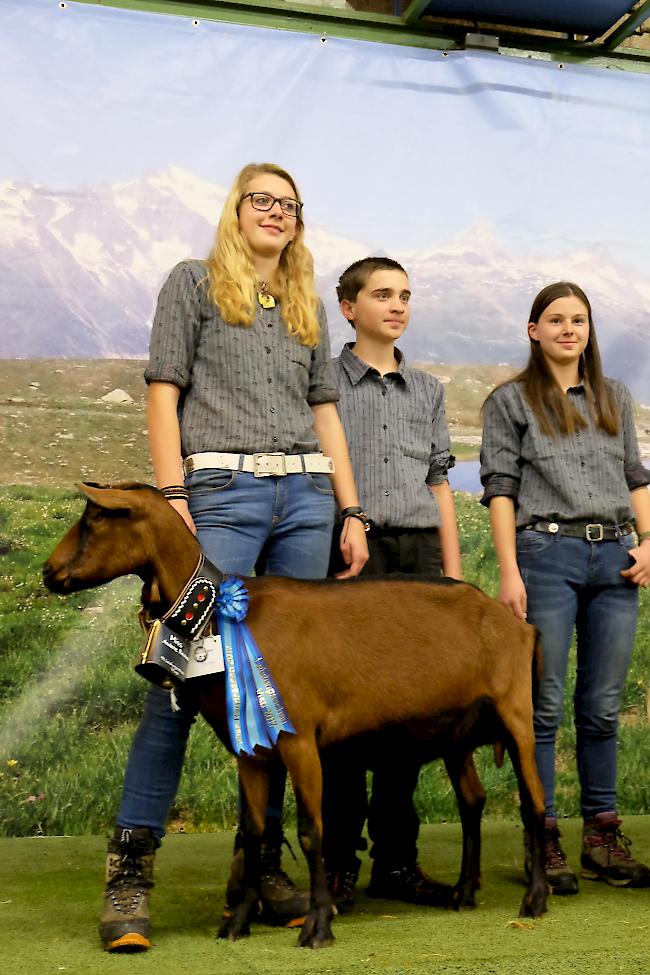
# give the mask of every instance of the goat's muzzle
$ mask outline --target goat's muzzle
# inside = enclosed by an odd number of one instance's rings
[[[56,593],[63,594],[70,593],[75,587],[68,571],[63,565],[57,568],[48,561],[44,564],[42,572],[44,585],[51,591]]]

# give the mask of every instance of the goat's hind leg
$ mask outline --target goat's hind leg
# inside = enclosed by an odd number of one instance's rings
[[[316,948],[327,946],[334,941],[331,925],[333,914],[333,906],[326,880],[322,849],[322,773],[319,754],[315,741],[283,736],[280,745],[280,752],[290,774],[296,798],[299,842],[308,864],[310,876],[310,908],[299,937],[298,946]]]
[[[240,783],[244,794],[244,800],[241,818],[244,858],[242,886],[237,895],[238,903],[229,905],[230,909],[218,933],[218,937],[234,941],[249,935],[251,921],[257,912],[259,903],[261,842],[264,829],[269,787],[267,763],[240,755],[238,762]]]
[[[522,901],[519,914],[522,917],[539,917],[545,913],[548,890],[548,884],[544,868],[544,795],[535,760],[532,720],[521,721],[518,725],[511,720],[508,730],[510,739],[507,746],[518,781],[520,797],[522,823],[530,842],[531,870],[527,890]]]
[[[445,766],[456,794],[462,825],[462,840],[463,844],[460,876],[451,893],[450,906],[454,910],[476,907],[475,891],[480,888],[481,822],[485,799],[485,793],[475,768],[472,752],[460,754],[455,752],[445,756]]]

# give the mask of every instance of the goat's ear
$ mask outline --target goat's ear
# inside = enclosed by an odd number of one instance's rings
[[[132,507],[132,503],[124,491],[114,488],[110,485],[102,485],[90,482],[76,484],[80,491],[90,500],[100,508],[116,511],[117,510],[130,511]]]

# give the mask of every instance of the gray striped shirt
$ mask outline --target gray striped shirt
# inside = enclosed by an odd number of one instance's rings
[[[149,362],[145,372],[146,382],[159,381],[175,384],[182,391],[180,403],[181,448],[183,457],[203,451],[308,453],[320,450],[313,428],[312,406],[339,400],[331,364],[329,340],[324,310],[320,307],[321,338],[315,349],[304,346],[289,334],[278,306],[266,310],[257,305],[253,324],[249,327],[227,324],[208,295],[205,262],[194,260],[181,262],[172,271],[159,296],[151,337]]]
[[[339,410],[349,445],[351,458],[361,504],[370,517],[381,527],[400,528],[428,528],[440,526],[440,515],[437,503],[428,486],[443,483],[454,460],[449,451],[450,444],[444,404],[443,386],[435,377],[407,366],[403,354],[395,350],[399,365],[397,371],[383,376],[353,353],[347,344],[334,364],[340,395]]]
[[[606,524],[620,524],[634,519],[629,491],[650,483],[650,474],[641,464],[633,418],[631,396],[623,383],[607,379],[621,415],[619,433],[613,437],[597,427],[591,419],[582,386],[569,389],[567,395],[589,425],[571,435],[550,437],[542,433],[534,413],[524,394],[522,383],[509,382],[489,396],[484,407],[483,441],[481,451],[481,479],[484,489],[482,503],[487,505],[493,496],[509,496],[515,500],[517,527],[539,519],[558,521],[588,521]]]

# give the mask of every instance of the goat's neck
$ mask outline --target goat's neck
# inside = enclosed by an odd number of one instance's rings
[[[166,609],[174,603],[192,575],[197,565],[201,553],[199,543],[189,530],[181,534],[177,532],[157,539],[149,566],[150,571],[143,575],[143,580],[149,589],[152,603],[158,603]]]

